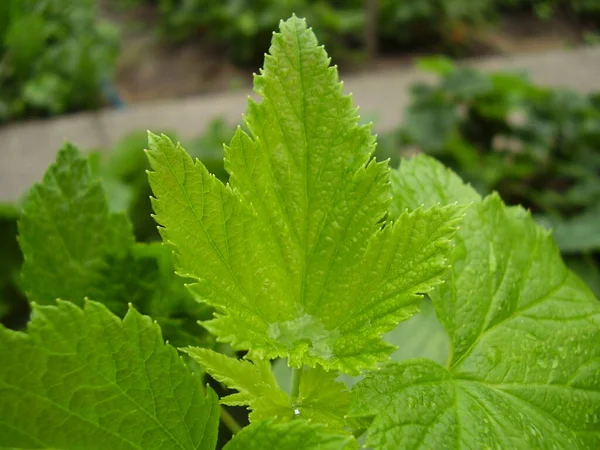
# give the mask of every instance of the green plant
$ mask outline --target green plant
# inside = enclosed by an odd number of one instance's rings
[[[254,1],[242,0],[230,1],[200,0],[159,0],[162,34],[170,40],[183,40],[195,35],[201,35],[218,45],[224,46],[235,62],[245,64],[259,61],[271,38],[272,32],[282,16],[289,16],[293,11],[309,18],[319,31],[321,39],[336,53],[346,52],[345,47],[353,43],[360,42],[363,18],[359,2],[354,1],[346,5],[336,2],[321,0],[268,0]]]
[[[112,213],[126,213],[133,229],[133,234],[137,242],[152,242],[158,238],[155,222],[151,219],[150,189],[145,171],[149,167],[145,156],[141,150],[147,145],[147,132],[133,132],[123,138],[111,149],[96,150],[89,153],[86,163],[77,157],[81,164],[89,165],[90,177],[101,183],[107,201],[101,203]],[[0,204],[0,246],[3,250],[0,259],[0,322],[10,328],[21,328],[28,318],[28,309],[20,275],[23,256],[17,240],[17,224],[21,214],[21,204]],[[233,132],[233,128],[222,119],[215,119],[203,134],[185,144],[192,155],[201,159],[209,169],[223,180],[227,181],[227,175],[223,167],[223,143]],[[157,270],[159,266],[166,268],[166,259],[154,250],[156,245],[147,246],[135,245],[135,259],[157,267],[149,268],[150,273]],[[89,228],[84,235],[84,240],[88,240],[96,232]],[[156,264],[150,260],[154,258],[159,260]],[[141,311],[150,312],[141,307]],[[195,320],[192,314],[191,323]],[[168,133],[174,138],[174,133]],[[177,314],[182,317],[181,311]]]
[[[565,267],[550,236],[520,207],[506,207],[496,194],[483,198],[435,160],[422,156],[403,162],[397,171],[371,158],[376,144],[368,126],[359,126],[357,112],[341,86],[325,52],[303,20],[294,17],[281,25],[254,86],[262,101],[250,100],[245,118],[249,134],[238,128],[225,152],[229,183],[224,184],[167,137],[150,134],[148,155],[152,168],[149,177],[155,197],[153,204],[164,241],[173,250],[176,273],[193,280],[188,287],[196,299],[215,308],[215,316],[202,326],[246,356],[241,360],[204,347],[187,346],[181,350],[219,381],[238,391],[221,399],[224,404],[249,406],[251,423],[226,444],[225,449],[337,449],[358,447],[356,436],[364,434],[370,448],[597,448],[600,438],[600,305],[579,278]],[[82,278],[48,279],[45,274],[52,258],[82,269],[92,288],[103,285],[86,273],[98,264],[110,275],[114,269],[97,262],[69,264],[73,259],[125,238],[124,218],[113,218],[104,208],[83,208],[80,203],[97,198],[97,184],[80,191],[77,176],[83,169],[69,146],[28,201],[30,215],[20,228],[29,233],[24,272],[30,292],[78,288],[71,301],[34,307],[27,334],[0,328],[0,409],[0,446],[37,448],[174,448],[213,449],[217,440],[218,397],[162,338],[159,326],[130,307],[122,320],[97,301],[85,300]],[[416,313],[423,294],[428,294],[450,344],[446,363],[440,364],[423,352],[401,362],[386,362],[394,349],[381,335]],[[69,247],[37,233],[37,248],[31,232],[52,224],[65,231],[61,215],[47,214],[41,204],[53,205],[59,193],[74,194],[67,210],[80,211],[78,223],[94,222],[97,232],[119,221],[122,226],[97,235],[89,252],[86,246]],[[291,368],[290,390],[286,392],[272,370],[271,359],[280,358]],[[350,391],[336,379],[339,373],[359,375],[365,375]],[[82,240],[74,226],[60,236]],[[418,328],[408,320],[415,333],[429,334],[429,325]],[[103,290],[89,289],[108,303]],[[429,313],[421,324],[430,324],[435,315]]]
[[[420,84],[413,87],[413,100],[407,111],[405,122],[396,135],[397,145],[402,149],[415,148],[435,156],[455,170],[483,194],[498,191],[507,203],[523,205],[531,209],[540,222],[556,228],[558,244],[568,258],[569,264],[580,257],[586,265],[598,266],[600,249],[589,236],[598,235],[596,206],[600,200],[600,103],[596,95],[584,96],[569,91],[544,88],[534,85],[519,74],[495,73],[487,75],[473,69],[460,67],[445,58],[431,58],[420,61],[420,66],[439,75],[441,80],[436,85]],[[593,274],[595,269],[581,270],[581,261],[575,265],[582,275]],[[585,277],[593,284],[596,276],[590,275]]]
[[[97,20],[95,0],[84,0],[76,2],[65,0],[5,0],[0,8],[0,84],[2,88],[0,95],[0,122],[31,116],[43,116],[99,107],[104,101],[100,83],[110,80],[118,49],[118,38],[115,27]]]

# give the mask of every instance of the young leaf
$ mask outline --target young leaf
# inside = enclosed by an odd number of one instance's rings
[[[221,403],[232,406],[249,406],[252,411],[250,420],[262,420],[274,417],[292,417],[292,411],[290,398],[284,391],[279,388],[271,370],[270,362],[259,360],[253,362],[232,358],[204,348],[190,347],[182,350],[200,363],[210,375],[218,381],[240,392],[223,397]]]
[[[332,371],[327,372],[319,367],[315,368],[304,367],[302,371],[299,388],[298,397],[293,405],[295,415],[302,417],[311,421],[328,425],[330,430],[344,429],[347,426],[345,417],[348,412],[350,403],[350,394],[346,387],[343,383],[336,381],[337,373]]]
[[[208,334],[196,324],[197,320],[211,317],[212,311],[205,305],[199,305],[184,287],[182,280],[174,275],[171,250],[160,244],[135,244],[129,222],[123,214],[110,213],[103,183],[90,172],[90,164],[72,145],[66,144],[59,152],[56,163],[47,170],[43,182],[33,187],[24,206],[23,216],[19,223],[20,244],[24,254],[23,278],[30,300],[42,304],[51,304],[59,297],[81,305],[84,298],[89,297],[104,304],[119,317],[127,313],[127,304],[131,303],[139,310],[155,319],[163,326],[164,336],[177,345],[206,344]]]
[[[223,450],[261,450],[266,449],[289,450],[343,450],[358,449],[358,444],[352,436],[334,433],[322,425],[312,423],[303,419],[299,419],[284,423],[276,423],[272,421],[263,421],[254,423],[244,429],[238,434],[225,446]]]
[[[133,449],[150,448],[173,449],[215,449],[219,417],[218,398],[211,389],[205,395],[200,379],[189,371],[173,347],[164,344],[159,328],[150,318],[130,309],[122,322],[99,303],[86,301],[83,310],[69,302],[58,301],[56,306],[34,306],[27,334],[0,328],[0,443],[0,447],[95,449]]]
[[[437,313],[449,334],[452,344],[452,352],[446,368],[431,361],[421,359],[388,365],[384,370],[368,375],[353,391],[352,412],[358,415],[377,415],[368,433],[367,444],[382,448],[465,448],[476,442],[479,447],[524,449],[537,448],[592,449],[600,444],[600,305],[586,286],[565,267],[549,234],[539,227],[523,209],[506,207],[495,194],[472,204],[456,237],[456,246],[452,256],[453,265],[445,284],[439,286],[432,296]],[[436,202],[455,192],[456,196],[448,201],[476,198],[454,184],[453,176],[433,178],[428,174],[443,172],[441,165],[430,158],[419,157],[404,164],[399,178],[402,192],[428,179],[432,182],[430,199],[407,199],[405,204]]]
[[[248,406],[251,410],[250,421],[263,420],[274,417],[284,421],[297,417],[328,425],[329,429],[342,429],[346,426],[344,417],[348,411],[350,398],[349,393],[343,384],[335,381],[337,372],[326,372],[320,368],[304,368],[299,387],[298,396],[293,402],[289,395],[278,384],[275,378],[269,361],[258,360],[252,361],[235,359],[204,348],[187,347],[183,351],[200,363],[210,375],[218,381],[239,392],[222,398],[221,403],[232,406]]]
[[[112,311],[120,307],[125,312],[126,300],[118,305],[114,298],[105,296],[105,279],[107,271],[118,276],[123,274],[118,270],[110,271],[112,265],[107,261],[107,256],[122,257],[134,242],[130,226],[124,214],[109,214],[106,197],[100,181],[91,177],[87,160],[81,156],[74,146],[66,143],[59,152],[56,162],[49,167],[42,182],[32,188],[23,206],[23,212],[19,224],[19,241],[24,257],[22,272],[24,286],[30,301],[42,304],[51,304],[58,298],[66,299],[81,305],[86,296],[110,304]]]
[[[421,304],[419,313],[416,314],[407,321],[401,323],[392,331],[384,337],[387,341],[399,347],[391,356],[391,360],[398,361],[420,357],[427,358],[437,362],[443,364],[447,361],[450,348],[450,344],[448,334],[438,319],[431,301],[427,298]]]
[[[472,188],[466,184],[451,170],[432,158],[421,154],[409,160],[403,161],[397,170],[392,170],[391,178],[392,190],[392,201],[390,207],[390,213],[394,218],[399,217],[406,209],[414,210],[424,206],[429,207],[440,204],[447,205],[456,202],[460,204],[469,204],[481,200],[481,196]]]
[[[198,281],[192,288],[198,297],[217,308],[216,318],[204,325],[222,341],[251,352],[251,359],[288,358],[292,367],[321,364],[324,368],[356,373],[386,358],[394,348],[381,340],[381,335],[416,312],[420,294],[430,291],[444,273],[451,236],[463,210],[454,206],[404,213],[396,222],[383,222],[389,203],[389,168],[370,159],[376,144],[368,126],[358,126],[358,116],[349,96],[343,96],[335,67],[330,67],[328,56],[304,21],[294,17],[281,25],[281,32],[275,35],[261,75],[255,78],[255,91],[262,96],[261,104],[250,100],[246,120],[251,136],[238,129],[226,153],[226,167],[230,175],[230,185],[225,186],[211,175],[200,162],[194,162],[180,146],[174,146],[168,138],[151,135],[148,154],[152,168],[149,178],[156,199],[153,203],[164,240],[175,247],[177,272]]]

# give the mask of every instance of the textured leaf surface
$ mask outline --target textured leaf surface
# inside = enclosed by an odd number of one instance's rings
[[[221,403],[232,406],[248,406],[252,411],[250,420],[261,420],[276,416],[280,417],[292,417],[292,409],[290,399],[287,393],[280,389],[275,379],[269,362],[260,360],[253,362],[246,360],[240,360],[203,348],[187,347],[184,351],[202,365],[209,374],[218,381],[239,392],[221,398]]]
[[[392,188],[392,202],[390,208],[390,213],[394,218],[400,216],[405,209],[413,210],[423,206],[428,207],[440,204],[445,205],[453,203],[468,204],[479,201],[481,197],[475,190],[465,183],[454,172],[432,158],[424,155],[420,155],[408,160],[403,161],[397,170],[392,170],[391,178]]]
[[[338,373],[333,371],[327,372],[319,367],[315,368],[303,368],[299,388],[298,398],[293,404],[294,414],[314,422],[320,423],[328,425],[329,429],[342,429],[353,424],[347,424],[345,418],[348,412],[350,403],[350,393],[344,384],[336,380]]]
[[[189,371],[173,347],[164,344],[159,327],[148,318],[130,309],[122,322],[101,304],[87,301],[82,309],[71,303],[59,301],[56,306],[34,306],[32,319],[25,334],[0,328],[0,441],[0,447],[86,449],[213,449],[216,443],[219,414],[218,399],[211,390],[205,395],[200,379]]]
[[[220,399],[223,404],[234,406],[248,406],[251,410],[250,421],[269,419],[274,416],[283,421],[298,417],[326,425],[331,429],[342,429],[346,426],[344,417],[348,412],[350,397],[345,385],[336,381],[337,372],[327,372],[320,368],[302,368],[298,396],[293,402],[289,394],[279,386],[269,361],[258,360],[252,361],[235,359],[204,348],[189,347],[183,350],[201,364],[210,375],[230,388],[239,391]]]
[[[58,297],[81,305],[86,296],[104,304],[113,312],[122,317],[127,311],[128,303],[157,320],[162,326],[164,336],[176,345],[206,345],[208,333],[197,325],[196,320],[211,318],[212,310],[205,305],[198,304],[184,287],[182,279],[173,274],[172,250],[159,243],[135,244],[129,222],[124,215],[110,213],[103,183],[90,172],[90,163],[72,146],[67,144],[59,152],[56,163],[47,170],[43,182],[33,188],[24,206],[24,212],[19,224],[20,242],[26,261],[23,267],[24,284],[30,300],[42,304],[52,304]]]
[[[224,450],[261,450],[266,449],[289,450],[342,450],[357,449],[358,445],[352,436],[333,433],[324,426],[311,423],[305,420],[298,419],[285,423],[276,423],[272,421],[265,421],[257,422],[245,428],[226,445]]]
[[[168,139],[151,135],[149,157],[153,172],[148,176],[155,196],[154,207],[164,240],[175,246],[178,272],[199,281],[193,287],[195,294],[216,308],[217,317],[204,325],[221,339],[239,349],[249,349],[260,359],[287,358],[295,368],[303,363],[354,372],[385,359],[394,348],[381,341],[381,335],[416,312],[419,295],[430,290],[439,280],[446,267],[449,241],[462,210],[451,206],[418,211],[400,216],[396,222],[382,222],[389,204],[389,171],[386,164],[370,160],[375,142],[368,126],[358,126],[358,116],[349,96],[344,96],[335,69],[303,20],[293,18],[281,25],[281,33],[275,35],[261,75],[255,78],[255,91],[263,97],[260,103],[250,101],[245,119],[250,135],[238,129],[226,152],[226,168],[230,174],[230,185],[225,186]]]
[[[58,154],[56,163],[49,167],[42,182],[32,188],[23,206],[23,212],[19,225],[19,240],[25,259],[22,270],[24,286],[30,300],[42,304],[51,304],[59,297],[81,305],[85,296],[109,303],[114,303],[113,299],[106,296],[105,281],[107,272],[120,275],[118,270],[112,271],[108,257],[120,258],[134,244],[130,226],[124,214],[109,214],[106,196],[100,182],[91,176],[87,160],[81,156],[76,148],[66,143]],[[110,304],[113,310],[120,305]],[[121,306],[124,312],[126,301]]]
[[[600,305],[582,282],[565,267],[548,233],[536,225],[525,210],[505,207],[497,196],[493,195],[472,205],[456,236],[456,247],[452,256],[453,266],[446,283],[437,288],[432,296],[436,310],[450,337],[452,344],[452,355],[447,369],[429,360],[413,360],[388,365],[384,370],[370,375],[355,387],[352,410],[357,415],[377,415],[369,431],[368,444],[385,448],[506,448],[591,449],[600,446]],[[420,157],[402,165],[399,187],[405,192],[405,185],[414,186],[432,179],[429,174],[443,169],[433,159]],[[444,201],[436,192],[452,192],[447,184],[451,178],[440,178],[429,202]],[[465,199],[459,188],[457,197],[446,199],[450,201]]]

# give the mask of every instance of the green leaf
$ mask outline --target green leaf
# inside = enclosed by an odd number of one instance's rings
[[[150,318],[130,309],[122,322],[99,303],[87,301],[82,309],[71,303],[59,301],[56,306],[35,306],[27,334],[0,328],[0,440],[0,447],[92,449],[214,449],[217,437],[219,413],[217,396],[210,388],[205,395],[200,379],[185,366],[175,349],[164,343],[159,328]]]
[[[390,206],[390,214],[394,217],[399,217],[406,209],[413,210],[423,206],[428,207],[440,204],[447,205],[456,202],[463,204],[468,204],[479,201],[481,197],[474,189],[467,185],[451,170],[431,157],[421,154],[409,160],[404,160],[397,170],[393,170],[391,175],[392,191],[392,202]]]
[[[257,360],[253,362],[232,358],[208,349],[189,347],[182,350],[201,364],[210,375],[218,381],[239,392],[221,398],[221,403],[232,406],[249,406],[252,411],[250,417],[252,421],[265,419],[276,416],[280,417],[292,417],[292,408],[289,396],[279,388],[271,370],[270,361]]]
[[[600,439],[600,305],[581,280],[566,268],[552,239],[523,209],[504,206],[496,194],[472,204],[456,236],[456,245],[446,283],[438,287],[432,296],[438,316],[448,332],[452,343],[452,353],[447,367],[422,359],[390,364],[380,372],[369,374],[353,391],[352,413],[358,415],[376,415],[368,434],[367,443],[378,448],[456,448],[472,446],[476,441],[478,448],[565,448],[574,449],[599,448]],[[433,173],[441,172],[441,165],[430,158],[403,162],[404,185],[416,185]],[[464,200],[465,192],[461,189],[450,190],[454,180],[451,176],[432,180],[432,201],[440,201],[435,192],[457,192],[449,201]]]
[[[263,421],[254,423],[244,429],[238,434],[225,446],[223,450],[261,450],[266,449],[289,450],[334,450],[357,449],[358,445],[352,436],[333,433],[324,426],[311,423],[305,420],[298,419],[285,423],[276,423],[272,421]]]
[[[204,348],[189,347],[182,350],[202,365],[214,379],[239,392],[221,398],[221,403],[232,406],[247,406],[251,409],[250,420],[255,421],[275,417],[279,420],[289,420],[296,417],[300,417],[319,423],[328,425],[329,429],[345,429],[345,416],[348,411],[350,396],[344,384],[335,381],[338,372],[327,372],[320,368],[303,368],[297,397],[293,402],[288,393],[279,386],[273,372],[269,361],[259,360],[252,361],[235,359]]]
[[[553,233],[555,241],[563,253],[572,253],[596,251],[600,250],[600,230],[599,226],[600,220],[600,204],[588,209],[584,212],[567,220],[557,220],[549,222],[553,228]]]
[[[91,176],[87,161],[73,145],[65,144],[58,154],[56,163],[50,166],[41,183],[33,186],[23,206],[23,212],[19,225],[20,244],[25,259],[22,270],[24,286],[30,300],[42,304],[51,304],[59,297],[81,304],[86,296],[108,303],[114,303],[114,299],[106,297],[103,273],[112,269],[106,257],[122,255],[134,244],[130,226],[124,214],[109,214],[106,196],[100,182]]]
[[[421,357],[430,359],[443,365],[448,359],[450,348],[450,344],[448,334],[440,322],[437,317],[431,301],[428,298],[421,303],[420,311],[408,320],[399,324],[396,328],[385,336],[385,340],[399,348],[391,355],[391,359],[395,361],[402,361],[408,359]]]
[[[355,373],[387,358],[394,348],[381,340],[381,335],[412,315],[422,295],[438,283],[447,265],[450,240],[463,209],[452,206],[404,213],[396,222],[383,221],[389,204],[389,168],[370,159],[376,143],[368,127],[358,125],[358,117],[350,97],[343,95],[336,71],[303,20],[293,18],[281,24],[281,33],[275,35],[261,75],[255,78],[255,91],[262,96],[261,104],[250,100],[245,122],[252,135],[238,129],[226,153],[226,167],[230,175],[230,184],[225,186],[166,137],[150,136],[150,182],[155,196],[154,207],[164,241],[175,247],[177,272],[198,281],[191,290],[217,310],[216,319],[203,324],[222,341],[238,349],[251,350],[251,359],[287,358],[293,368],[305,364]]]
[[[332,430],[343,430],[347,425],[345,417],[348,412],[350,403],[350,394],[346,387],[343,383],[336,381],[338,373],[333,371],[327,372],[319,367],[315,368],[304,367],[302,371],[299,388],[298,396],[293,405],[294,409],[294,414],[314,422],[325,424]]]

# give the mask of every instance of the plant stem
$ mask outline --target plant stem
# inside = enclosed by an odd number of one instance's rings
[[[233,435],[237,434],[241,430],[240,426],[235,419],[226,409],[222,404],[220,410],[220,419],[222,423],[226,426]]]
[[[292,403],[295,402],[298,396],[302,371],[302,367],[300,368],[292,368],[291,381],[291,397]]]

